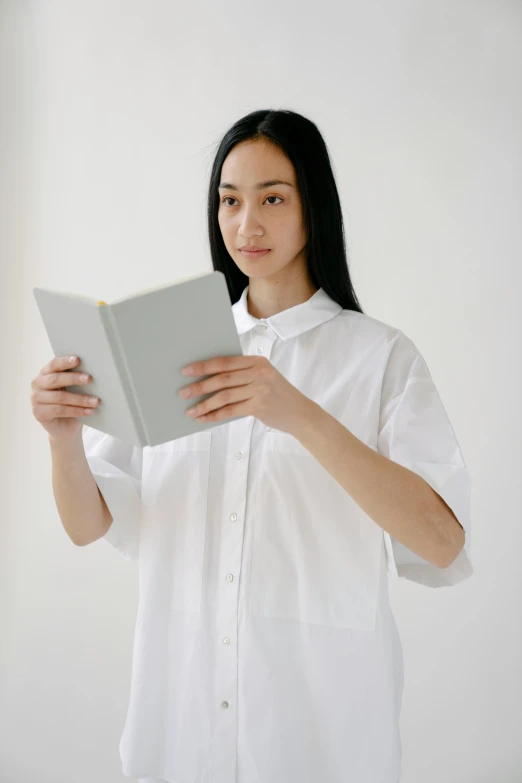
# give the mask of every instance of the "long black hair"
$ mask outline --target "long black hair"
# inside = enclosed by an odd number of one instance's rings
[[[214,269],[222,272],[225,276],[232,305],[237,302],[250,279],[238,267],[225,247],[218,220],[219,196],[218,188],[224,161],[234,146],[243,141],[263,139],[277,146],[293,164],[303,207],[303,217],[307,240],[306,251],[309,277],[316,288],[321,288],[343,308],[364,313],[354,291],[348,267],[341,205],[326,145],[316,125],[304,116],[290,110],[256,110],[241,118],[227,131],[219,145],[213,162],[209,184],[207,217],[211,257]]]

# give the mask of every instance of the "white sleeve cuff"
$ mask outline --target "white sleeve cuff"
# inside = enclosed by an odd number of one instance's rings
[[[402,464],[422,477],[443,499],[452,510],[465,531],[465,544],[455,561],[448,568],[439,568],[420,557],[383,530],[388,572],[398,577],[407,579],[429,587],[440,587],[454,585],[470,577],[474,571],[471,556],[470,490],[471,480],[469,473],[463,464],[457,465],[445,463],[411,462]]]
[[[137,560],[139,551],[139,536],[141,513],[141,481],[125,473],[117,467],[98,456],[87,456],[88,463],[94,478],[105,501],[113,519],[111,526],[103,538],[129,560]]]

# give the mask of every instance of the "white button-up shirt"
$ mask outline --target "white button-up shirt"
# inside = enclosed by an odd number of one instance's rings
[[[388,598],[388,572],[434,588],[454,584],[470,576],[470,478],[453,429],[420,351],[403,332],[367,315],[341,308],[321,288],[307,301],[263,320],[247,312],[248,285],[232,308],[244,355],[262,354],[305,395],[320,405],[367,445],[422,476],[452,509],[466,532],[466,545],[450,568],[440,569],[414,554],[378,526],[297,439],[248,415],[154,447],[137,448],[87,426],[83,435],[88,463],[114,520],[104,539],[139,567],[139,595],[128,712],[119,748],[124,774],[148,782],[193,783],[398,783],[401,774],[400,709],[403,686],[403,652]]]

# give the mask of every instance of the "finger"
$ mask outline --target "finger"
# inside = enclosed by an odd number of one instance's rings
[[[207,360],[192,363],[184,367],[181,371],[183,375],[202,376],[225,372],[229,370],[235,370],[247,368],[251,368],[262,361],[266,361],[265,358],[253,355],[244,355],[231,356],[217,357]],[[190,368],[190,372],[186,371]]]
[[[39,388],[46,389],[57,389],[66,386],[85,385],[92,382],[92,376],[87,373],[67,372],[53,372],[39,376]]]
[[[68,369],[77,365],[79,361],[79,357],[74,357],[74,361],[70,361],[70,356],[59,356],[53,358],[41,371],[42,374],[46,374],[63,371]]]
[[[43,404],[54,404],[78,406],[82,406],[90,408],[96,408],[100,403],[100,399],[95,396],[79,394],[63,390],[55,391],[40,390],[35,396],[35,402]]]
[[[220,421],[235,416],[251,415],[251,414],[243,411],[247,410],[243,406],[242,402],[238,402],[217,409],[206,414],[200,415],[194,418],[196,421],[207,422]]]
[[[54,405],[42,404],[35,406],[35,414],[38,420],[43,421],[50,421],[56,418],[64,417],[62,418],[82,416],[90,416],[95,410],[91,408],[74,407],[69,405]]]
[[[246,385],[254,381],[254,377],[251,371],[247,369],[242,371],[229,371],[214,375],[202,381],[191,384],[185,388],[191,391],[190,397],[196,397],[205,394],[214,392],[220,389]]]
[[[203,415],[209,414],[214,412],[221,408],[245,402],[252,398],[252,394],[247,393],[248,386],[230,388],[217,393],[193,407],[184,412],[188,415],[190,410],[190,418],[197,418]]]

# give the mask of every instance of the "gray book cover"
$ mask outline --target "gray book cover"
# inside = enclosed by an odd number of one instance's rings
[[[207,376],[183,376],[181,369],[191,363],[221,356],[243,355],[233,315],[225,277],[222,272],[214,271],[137,293],[109,303],[78,295],[39,287],[32,289],[55,356],[79,355],[81,361],[71,371],[89,373],[93,379],[91,383],[66,387],[68,392],[97,395],[102,401],[92,414],[78,417],[85,424],[136,446],[153,446],[218,426],[224,422],[197,422],[184,414],[187,409],[210,397],[214,393],[183,399],[177,395],[180,389]],[[242,417],[229,417],[226,421],[230,422]]]

